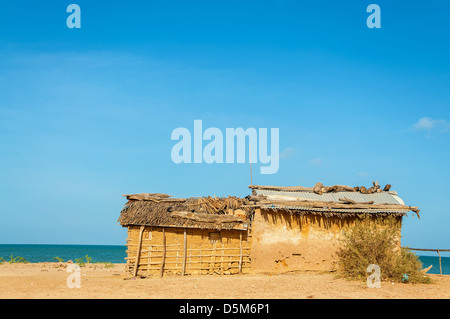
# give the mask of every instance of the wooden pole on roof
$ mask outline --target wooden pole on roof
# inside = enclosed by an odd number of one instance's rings
[[[187,252],[187,237],[186,228],[184,228],[184,239],[183,256],[183,263],[182,274],[184,277],[186,268]]]
[[[165,227],[163,227],[163,233],[162,231],[163,240],[162,247],[163,251],[162,252],[162,259],[160,273],[160,277],[163,277],[165,263],[166,251],[166,242]]]
[[[135,264],[133,273],[133,277],[135,277],[137,275],[137,271],[140,259],[141,248],[142,242],[142,238],[143,232],[145,228],[145,226],[141,226],[140,228],[138,244],[136,255]]]

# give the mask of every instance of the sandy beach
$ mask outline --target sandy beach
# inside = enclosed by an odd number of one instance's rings
[[[243,275],[221,276],[216,275],[202,276],[169,276],[161,278],[155,277],[144,279],[137,278],[125,280],[130,277],[124,271],[124,264],[115,264],[110,267],[100,264],[92,264],[80,268],[81,287],[69,289],[66,282],[69,275],[65,263],[44,263],[14,264],[2,263],[0,267],[0,298],[25,299],[79,299],[83,298],[94,299],[100,298],[113,299],[147,298],[154,299],[227,299],[303,299],[308,298],[331,299],[450,299],[450,276],[429,275],[433,279],[433,284],[409,284],[382,282],[381,288],[369,288],[362,282],[350,281],[336,277],[334,273],[313,273],[309,272],[274,275]]]

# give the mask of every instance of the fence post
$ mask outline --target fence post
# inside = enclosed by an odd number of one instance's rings
[[[441,256],[438,248],[437,251],[439,258],[440,273],[441,277],[442,275],[442,269],[441,260]]]
[[[407,248],[411,250],[422,251],[436,251],[439,257],[440,274],[442,277],[442,268],[441,257],[440,252],[444,251],[446,252],[450,252],[450,249],[427,249],[411,248]]]

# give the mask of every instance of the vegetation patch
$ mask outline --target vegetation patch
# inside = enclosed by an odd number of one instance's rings
[[[342,245],[338,252],[340,271],[341,276],[349,279],[366,280],[370,273],[367,272],[367,267],[372,264],[379,265],[381,272],[381,280],[386,281],[416,283],[431,283],[430,278],[421,272],[422,264],[417,256],[406,248],[400,248],[400,235],[401,223],[396,218],[391,216],[385,217],[373,217],[365,215],[356,221],[354,227],[345,232],[342,241]]]
[[[10,255],[9,260],[5,260],[4,258],[0,257],[0,264],[7,262],[11,264],[14,263],[29,263],[24,257],[18,256],[14,257],[13,255]]]

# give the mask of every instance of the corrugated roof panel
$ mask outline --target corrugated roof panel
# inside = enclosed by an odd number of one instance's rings
[[[319,201],[334,201],[338,202],[340,198],[345,198],[353,200],[357,202],[365,202],[372,201],[376,204],[404,204],[402,200],[397,196],[392,195],[388,192],[384,192],[369,194],[364,194],[357,192],[335,192],[325,193],[321,195],[312,192],[302,191],[284,191],[261,189],[255,189],[256,195],[273,196],[280,196],[293,197],[301,199],[307,199]]]

